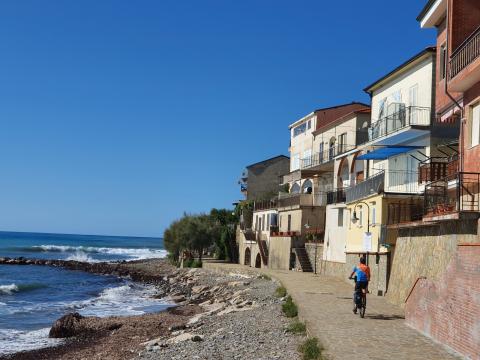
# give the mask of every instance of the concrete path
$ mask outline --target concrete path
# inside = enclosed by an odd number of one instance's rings
[[[383,297],[369,296],[367,303],[367,311],[364,319],[352,313],[352,298],[353,286],[334,278],[310,273],[287,271],[275,271],[267,269],[254,269],[234,264],[212,263],[204,263],[206,268],[234,271],[243,271],[248,270],[259,271],[277,279],[283,284],[298,306],[300,319],[306,322],[309,334],[318,338],[326,350],[325,354],[330,359],[354,359],[387,360],[391,359],[426,360],[460,359],[442,346],[409,327],[404,322],[404,315],[402,309],[386,302]]]

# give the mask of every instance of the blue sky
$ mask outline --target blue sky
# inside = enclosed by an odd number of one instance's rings
[[[213,207],[228,207],[240,196],[237,180],[245,165],[280,154],[287,154],[289,141],[288,124],[316,108],[353,101],[370,101],[363,88],[425,47],[434,43],[435,32],[420,29],[415,19],[425,2],[416,0],[397,2],[348,0],[344,1],[223,0],[157,1],[5,1],[0,4],[0,230],[159,236],[172,220],[187,212],[209,211]]]

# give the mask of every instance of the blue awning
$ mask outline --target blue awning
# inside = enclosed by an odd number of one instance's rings
[[[379,148],[357,157],[357,160],[383,160],[388,158],[394,156],[411,151],[416,149],[425,148],[422,146],[387,146],[385,147]]]

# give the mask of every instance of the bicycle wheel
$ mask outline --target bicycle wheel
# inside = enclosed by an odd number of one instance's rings
[[[359,313],[361,318],[364,318],[365,314],[365,308],[363,305],[360,309]]]

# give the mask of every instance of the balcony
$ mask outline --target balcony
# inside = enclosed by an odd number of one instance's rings
[[[473,213],[474,216],[478,216],[480,209],[479,195],[480,191],[480,173],[471,173],[461,172],[451,176],[438,180],[426,185],[424,199],[424,221],[430,221],[460,219],[462,213]]]
[[[433,157],[424,162],[420,163],[419,168],[419,178],[418,182],[421,184],[440,180],[452,176],[458,172],[458,155],[453,157]]]
[[[345,203],[346,199],[346,195],[344,187],[336,190],[327,192],[327,205],[341,203]]]
[[[278,203],[277,199],[273,199],[271,200],[267,200],[255,201],[254,204],[254,211],[263,211],[275,209],[277,208]]]
[[[321,169],[323,165],[331,163],[333,167],[333,161],[336,157],[341,155],[349,151],[354,149],[355,145],[339,144],[324,151],[316,153],[312,156],[301,159],[300,169],[305,169],[317,169],[315,168]]]
[[[390,170],[389,170],[385,172],[385,176],[384,191],[388,193],[413,194],[419,194],[424,192],[424,186],[418,183],[419,175],[417,171]]]
[[[391,114],[386,116],[371,124],[367,130],[368,132],[368,141],[365,143],[374,142],[387,137],[403,130],[407,131],[413,127],[415,130],[412,129],[410,138],[414,138],[424,133],[423,132],[419,133],[419,129],[426,128],[431,125],[431,112],[430,108],[426,107],[411,106],[407,107],[403,104],[399,103],[397,104],[391,104],[394,110]],[[392,139],[392,141],[382,143],[377,145],[396,145],[402,142],[398,139]],[[408,141],[409,137],[401,139],[403,141]]]
[[[377,174],[370,177],[345,190],[346,203],[350,203],[362,199],[374,194],[377,194],[383,191],[385,177],[385,173],[386,172],[382,171]]]
[[[401,224],[406,224],[419,221],[422,221],[423,216],[424,212],[424,204],[423,199],[413,199],[409,199],[411,200],[395,203],[389,203],[388,208],[387,225],[391,227],[396,227]]]
[[[478,27],[471,35],[467,37],[463,43],[451,54],[449,65],[449,86],[452,91],[463,92],[472,86],[477,82],[480,81],[480,27]]]
[[[300,194],[280,194],[278,201],[278,208],[298,208],[303,207],[326,206],[326,193],[318,193],[308,194],[304,193]]]

